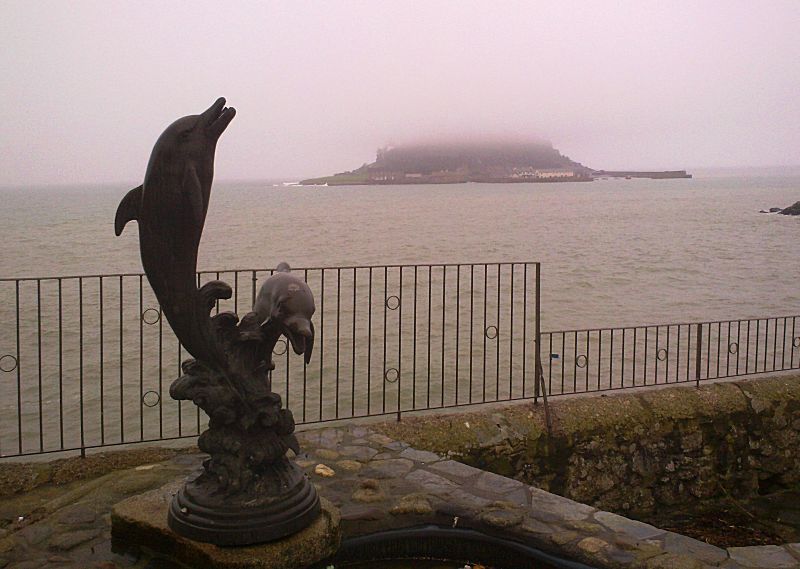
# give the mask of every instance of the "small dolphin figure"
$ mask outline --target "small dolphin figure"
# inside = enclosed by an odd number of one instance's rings
[[[273,325],[289,339],[295,353],[304,356],[305,364],[309,363],[313,351],[314,339],[314,327],[311,319],[315,311],[315,304],[311,290],[305,282],[291,273],[291,269],[287,263],[281,263],[276,267],[276,272],[262,284],[252,311],[257,314],[260,326]]]
[[[220,98],[202,114],[183,117],[170,125],[157,140],[151,154],[143,184],[129,192],[120,203],[115,216],[115,233],[119,236],[128,221],[137,220],[139,227],[140,249],[144,270],[168,321],[183,346],[197,359],[219,367],[224,366],[224,356],[214,337],[210,324],[209,311],[217,299],[231,297],[231,287],[220,281],[209,282],[198,290],[196,276],[197,255],[208,206],[213,177],[215,150],[218,139],[236,114],[235,109],[225,106],[225,98]]]

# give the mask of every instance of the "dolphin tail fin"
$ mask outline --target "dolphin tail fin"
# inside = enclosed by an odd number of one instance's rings
[[[214,280],[203,285],[198,291],[202,300],[208,308],[209,312],[214,307],[218,299],[230,299],[232,295],[232,288],[225,282],[218,280]]]
[[[119,204],[115,217],[115,235],[120,236],[125,226],[129,221],[138,219],[141,202],[142,198],[143,186],[141,185],[128,192]]]
[[[284,262],[282,262],[277,265],[275,272],[287,272],[285,273],[291,272],[291,268],[288,263]]]

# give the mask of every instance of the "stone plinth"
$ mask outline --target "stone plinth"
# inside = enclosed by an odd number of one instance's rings
[[[173,496],[182,486],[183,478],[172,482],[156,490],[132,497],[116,504],[112,511],[112,536],[115,547],[123,548],[127,545],[141,546],[191,566],[212,567],[219,569],[304,569],[334,554],[339,548],[341,538],[339,510],[327,500],[321,499],[322,510],[320,516],[307,528],[287,538],[268,543],[242,547],[221,547],[206,543],[197,542],[177,535],[167,526],[167,512]]]

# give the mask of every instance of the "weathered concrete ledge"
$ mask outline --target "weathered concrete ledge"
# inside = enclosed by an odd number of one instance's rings
[[[542,406],[523,404],[470,413],[408,417],[401,423],[382,425],[379,429],[387,435],[407,442],[417,448],[446,454],[458,460],[603,509],[635,514],[648,513],[658,506],[688,504],[727,493],[743,497],[795,487],[800,483],[800,376],[785,376],[744,381],[669,388],[603,397],[587,397],[551,401],[553,432],[547,436]]]

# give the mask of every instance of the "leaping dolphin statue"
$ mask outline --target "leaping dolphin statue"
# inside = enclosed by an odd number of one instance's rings
[[[140,251],[144,270],[168,321],[180,342],[193,357],[218,368],[225,366],[225,357],[212,332],[209,312],[217,299],[231,297],[231,287],[220,281],[212,281],[197,289],[197,255],[207,211],[213,177],[215,150],[218,139],[236,114],[235,109],[225,106],[226,99],[220,98],[202,114],[183,117],[172,123],[159,137],[151,153],[143,184],[129,191],[118,206],[115,218],[115,232],[118,237],[129,220],[136,220],[139,226]]]

